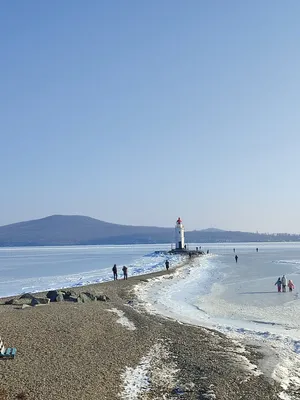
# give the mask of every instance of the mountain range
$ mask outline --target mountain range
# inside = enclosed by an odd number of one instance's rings
[[[167,228],[148,226],[135,226],[110,223],[84,216],[72,215],[53,215],[44,218],[11,224],[0,227],[0,246],[29,246],[74,245],[111,244],[135,244],[158,243],[172,243],[174,240],[174,228]],[[208,229],[188,231],[184,234],[187,243],[243,242],[270,241],[300,241],[300,235],[284,234],[263,234],[247,232],[233,231],[229,231],[213,228]]]

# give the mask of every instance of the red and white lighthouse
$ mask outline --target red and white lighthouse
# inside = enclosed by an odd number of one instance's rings
[[[182,221],[180,217],[178,217],[175,227],[175,248],[178,249],[184,249],[185,244],[184,239],[184,227],[182,223]]]

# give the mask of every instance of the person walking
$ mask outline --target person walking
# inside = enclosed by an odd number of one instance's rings
[[[114,278],[114,280],[117,280],[118,279],[117,272],[117,266],[115,263],[112,269]]]
[[[281,284],[282,286],[281,278],[279,277],[275,284],[276,286],[277,284],[278,292],[281,292]]]
[[[128,267],[124,266],[123,265],[122,272],[123,270],[124,280],[126,279],[127,281],[127,276],[128,278],[127,273],[127,268]]]
[[[284,274],[281,280],[282,284],[282,291],[285,292],[286,292],[287,280],[285,275]]]
[[[235,255],[235,260],[237,264],[238,258],[238,257],[239,256]]]
[[[170,265],[168,260],[165,261],[166,270],[167,270],[168,272],[169,268]]]
[[[294,281],[290,280],[289,279],[287,287],[288,285],[289,288],[289,292],[293,292],[292,291],[295,287],[293,282]]]

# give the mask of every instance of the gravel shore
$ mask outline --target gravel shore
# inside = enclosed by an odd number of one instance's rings
[[[76,293],[86,290],[96,294],[104,294],[110,298],[107,302],[76,303],[68,302],[54,303],[22,309],[18,306],[8,305],[0,305],[1,334],[6,346],[17,348],[17,357],[12,360],[0,360],[0,400],[22,399],[29,400],[75,399],[80,400],[149,399],[181,399],[260,400],[278,399],[279,387],[275,382],[269,380],[254,367],[261,356],[257,349],[248,347],[246,353],[241,346],[218,332],[181,323],[141,312],[133,293],[133,287],[140,282],[167,273],[163,272],[130,278],[126,281],[120,280],[75,289]]]

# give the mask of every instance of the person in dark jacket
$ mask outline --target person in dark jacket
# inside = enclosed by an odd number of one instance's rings
[[[166,259],[165,264],[167,271],[168,271],[170,264],[169,266],[169,261],[167,260]]]
[[[281,292],[282,282],[280,277],[279,277],[275,284],[276,286],[277,284],[278,292]]]
[[[114,280],[117,280],[118,279],[117,272],[117,267],[115,263],[112,269],[114,278]]]
[[[239,256],[235,255],[235,260],[237,264],[238,258],[238,257]]]
[[[122,271],[123,271],[124,279],[125,280],[126,279],[127,281],[127,267],[125,266],[123,266]]]

